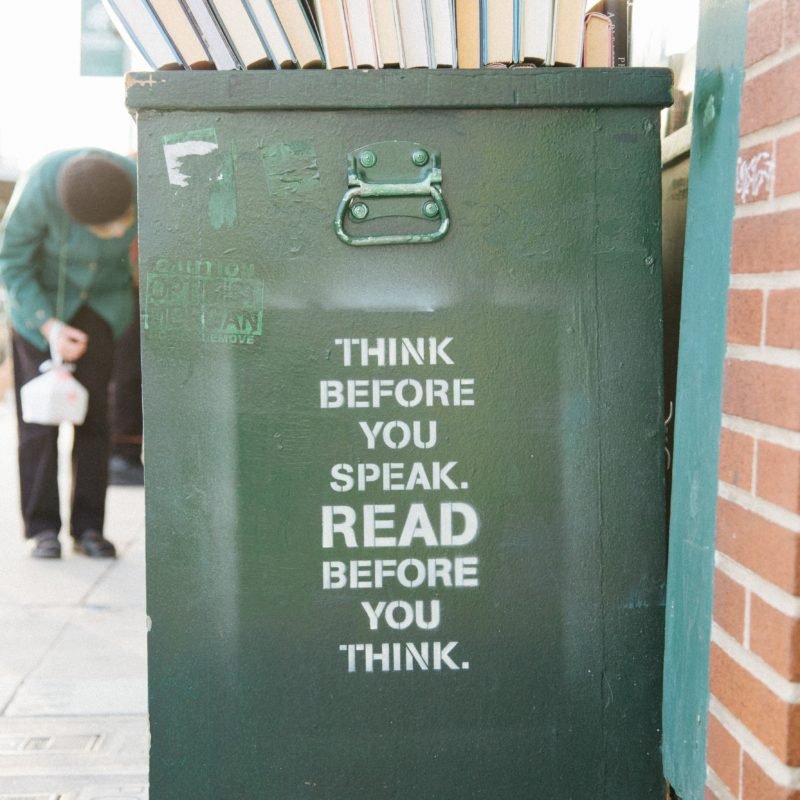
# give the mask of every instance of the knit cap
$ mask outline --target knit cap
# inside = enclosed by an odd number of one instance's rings
[[[88,153],[75,156],[66,161],[60,170],[57,179],[57,193],[62,206],[75,221],[83,225],[102,225],[117,219],[127,211],[133,201],[133,185],[131,177],[124,168],[108,157],[94,153]]]

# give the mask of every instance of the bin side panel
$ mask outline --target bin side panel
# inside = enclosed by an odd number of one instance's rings
[[[389,800],[660,798],[659,720],[663,563],[658,154],[654,111],[624,108],[500,110],[188,113],[140,113],[141,244],[150,633],[151,797],[385,798]],[[365,144],[390,140],[417,142],[440,152],[452,230],[437,244],[358,248],[345,246],[334,235],[333,216],[346,187],[346,153]],[[368,221],[369,230],[427,224],[411,218]]]

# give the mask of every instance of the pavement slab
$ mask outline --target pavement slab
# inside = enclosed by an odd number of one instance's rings
[[[0,718],[0,800],[20,795],[47,796],[53,794],[60,799],[92,797],[87,791],[102,788],[103,793],[115,797],[125,797],[121,790],[139,792],[133,796],[138,800],[146,796],[149,734],[146,715],[84,717]]]
[[[108,492],[106,535],[118,546],[118,560],[95,560],[73,553],[66,530],[61,533],[63,559],[50,561],[31,560],[23,535],[19,509],[16,457],[16,422],[12,394],[0,396],[0,667],[0,800],[147,800],[149,732],[147,710],[147,620],[145,606],[144,490],[136,487],[111,487]],[[71,442],[71,428],[63,425],[58,438],[61,453],[59,481],[63,499],[69,496],[69,468],[67,452]],[[62,516],[67,519],[65,499]]]

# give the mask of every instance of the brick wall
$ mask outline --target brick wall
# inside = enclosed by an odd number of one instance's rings
[[[745,84],[742,97],[740,154],[738,162],[720,454],[714,606],[711,651],[707,797],[728,800],[800,800],[800,0],[752,0],[749,10]]]

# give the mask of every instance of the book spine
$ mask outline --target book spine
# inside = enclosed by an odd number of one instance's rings
[[[157,70],[163,68],[168,64],[178,66],[182,65],[177,49],[148,5],[143,4],[139,7],[146,14],[160,36],[164,48],[164,52],[161,59],[157,58],[140,38],[135,27],[127,17],[124,11],[115,0],[103,0],[105,7],[120,34],[131,49],[137,51],[152,68]],[[164,60],[168,55],[169,61]]]
[[[484,66],[488,61],[488,4],[489,0],[480,0],[480,12],[479,16],[480,22],[479,26],[480,34],[480,66]]]
[[[371,4],[369,0],[343,0],[344,16],[352,62],[356,68],[379,68],[378,38],[373,17]]]
[[[480,67],[480,12],[478,0],[455,0],[455,12],[457,64],[458,68],[466,68],[475,69]]]
[[[142,0],[143,5],[146,7],[156,24],[162,32],[164,37],[168,42],[173,50],[178,56],[178,63],[182,65],[184,69],[191,69],[191,66],[178,47],[175,41],[169,32],[168,27],[161,19],[152,3],[147,0]]]
[[[284,58],[280,66],[276,62],[276,67],[282,67],[295,68],[300,66],[298,57],[295,51],[294,46],[290,40],[273,0],[264,0],[265,5],[269,12],[269,17],[274,26],[276,41],[276,45],[272,48],[273,54],[279,45],[284,52]],[[302,6],[298,6],[302,15]]]
[[[312,5],[312,0],[298,0],[303,14],[323,60],[323,66],[325,66],[320,29],[314,8]]]
[[[456,15],[455,0],[449,0],[448,4],[449,8],[449,19],[451,42],[451,61],[453,70],[458,67],[458,45],[456,21]]]
[[[429,61],[428,68],[437,68],[436,45],[433,28],[433,14],[430,0],[422,0],[422,14],[424,22],[425,31],[426,49],[429,56]]]
[[[236,46],[233,38],[230,34],[225,23],[223,16],[216,8],[213,1],[207,2],[208,8],[224,38],[231,50],[237,62],[242,65],[243,70],[247,68],[246,61],[242,54]]]
[[[218,70],[243,69],[242,65],[209,7],[204,4],[204,0],[179,0],[185,11],[186,15],[196,32],[211,60]]]
[[[548,47],[548,54],[544,64],[547,66],[554,66],[557,40],[557,29],[559,14],[559,5],[558,0],[552,0],[552,6],[551,23]]]
[[[251,0],[242,0],[242,3],[251,20],[260,41],[267,54],[270,61],[276,70],[280,70],[287,65],[287,61],[281,59],[275,49],[274,45],[269,39],[251,3]],[[273,29],[277,26],[280,30],[280,35],[285,37],[273,7],[269,0],[265,0],[264,10],[269,18],[269,21],[273,23]],[[288,44],[288,39],[285,44],[290,54],[290,59],[294,60],[295,56]]]
[[[512,58],[512,63],[519,63],[521,59],[520,55],[521,51],[520,43],[522,27],[522,15],[521,0],[513,0],[512,29],[513,33]]]
[[[613,67],[628,67],[628,0],[605,0],[605,12],[611,20],[613,29]]]

